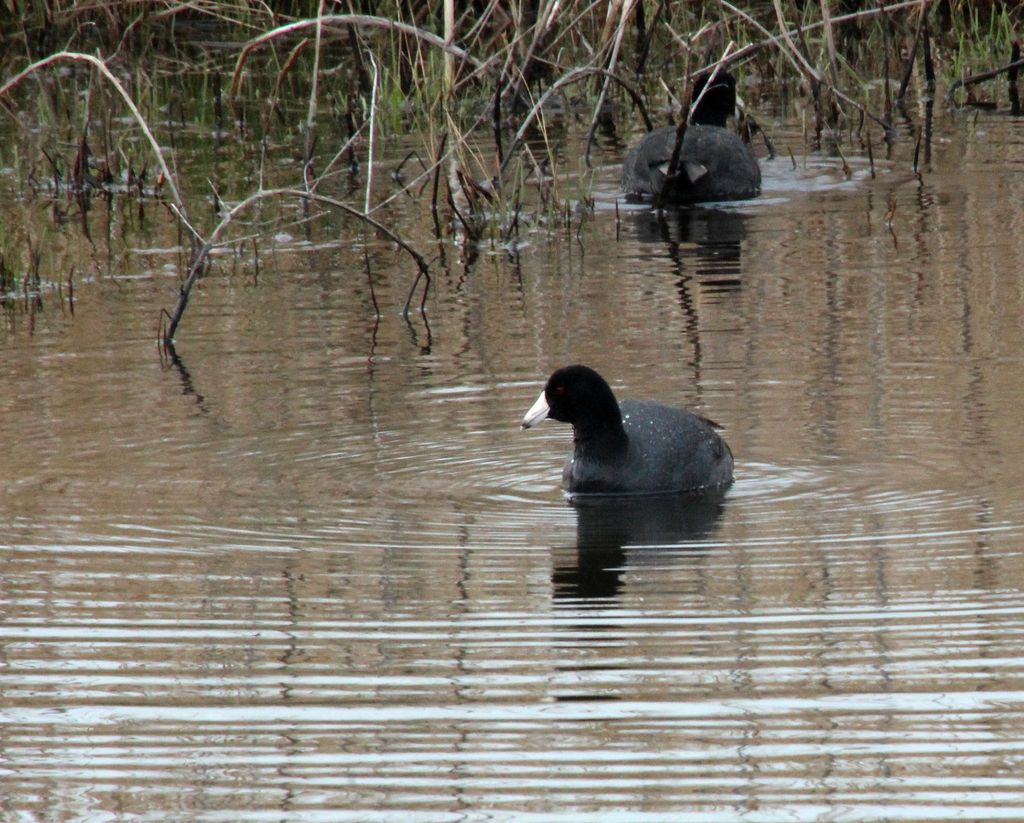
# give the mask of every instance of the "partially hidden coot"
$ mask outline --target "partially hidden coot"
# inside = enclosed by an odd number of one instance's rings
[[[548,418],[573,424],[574,450],[563,469],[563,482],[568,494],[604,494],[609,495],[675,493],[725,486],[733,480],[733,457],[729,447],[716,431],[713,423],[700,415],[648,401],[617,400],[608,383],[593,369],[578,364],[559,369],[551,375],[538,399],[526,414],[521,425],[525,430]]]
[[[761,186],[760,168],[751,148],[734,132],[726,128],[727,119],[736,108],[736,80],[729,72],[719,71],[708,87],[711,74],[702,74],[695,83],[691,99],[699,103],[691,114],[679,155],[676,175],[666,192],[665,202],[675,204],[752,198],[759,194]],[[622,185],[629,196],[658,195],[664,185],[676,139],[676,127],[670,126],[652,130],[629,152],[624,163]]]

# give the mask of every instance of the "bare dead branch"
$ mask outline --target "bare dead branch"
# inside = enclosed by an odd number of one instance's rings
[[[407,314],[413,291],[423,277],[430,283],[429,265],[423,256],[393,231],[370,216],[334,198],[319,194],[310,190],[285,188],[257,191],[243,200],[227,212],[191,260],[188,275],[179,288],[179,296],[174,311],[167,313],[169,317],[166,328],[162,330],[163,341],[172,341],[187,306],[192,288],[202,275],[211,251],[219,245],[221,236],[240,214],[267,199],[290,197],[319,203],[342,211],[362,221],[397,245],[412,257],[419,270],[403,312]]]

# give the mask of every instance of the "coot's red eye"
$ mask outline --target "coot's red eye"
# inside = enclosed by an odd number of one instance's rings
[[[565,394],[566,390],[564,385],[559,385],[555,387],[555,393],[560,396]]]

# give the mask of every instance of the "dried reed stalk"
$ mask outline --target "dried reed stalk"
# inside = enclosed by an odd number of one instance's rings
[[[585,142],[584,159],[586,165],[590,167],[590,151],[593,141],[593,137],[608,90],[617,66],[619,53],[628,22],[636,5],[637,0],[617,0],[609,6],[602,38],[606,40],[614,29],[614,38],[612,42],[612,49],[605,68],[606,72],[594,109]],[[615,16],[617,10],[617,21]]]

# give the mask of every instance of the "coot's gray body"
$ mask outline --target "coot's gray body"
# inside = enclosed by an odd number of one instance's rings
[[[694,84],[689,121],[680,150],[675,174],[665,191],[665,202],[676,204],[753,198],[761,192],[761,171],[751,149],[736,133],[726,128],[728,118],[736,108],[736,80],[727,72],[721,71],[716,75],[702,74]],[[638,197],[659,195],[664,187],[677,137],[677,127],[671,126],[652,130],[628,153],[623,168],[622,186],[627,195]]]
[[[679,172],[667,192],[666,202],[677,204],[754,198],[761,192],[761,174],[759,165],[750,148],[735,132],[717,126],[689,125],[686,130],[680,153]],[[624,163],[622,184],[624,191],[633,196],[657,196],[664,184],[676,138],[676,127],[669,126],[651,131],[629,153]]]
[[[691,412],[648,401],[624,400],[619,403],[605,380],[591,368],[576,365],[563,368],[552,374],[539,398],[523,419],[522,428],[529,428],[547,418],[572,423],[574,436],[574,450],[563,469],[563,484],[570,494],[604,494],[609,495],[675,493],[722,486],[733,480],[733,457],[731,451],[709,420]]]

